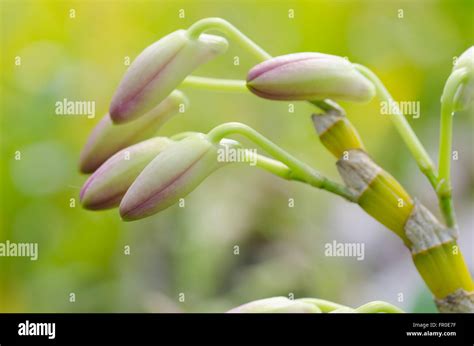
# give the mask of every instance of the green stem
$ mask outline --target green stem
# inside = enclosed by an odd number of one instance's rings
[[[266,157],[262,155],[256,155],[256,166],[269,172],[280,177],[285,179],[290,180],[292,172],[288,167],[279,161]],[[254,154],[253,153],[249,153],[250,157]]]
[[[452,116],[452,103],[451,100],[448,102],[442,102],[441,107],[440,127],[439,158],[439,185],[437,191],[450,194],[451,169],[452,149],[452,129],[453,123]]]
[[[432,186],[436,189],[438,182],[433,162],[411,127],[406,119],[394,101],[392,97],[379,78],[368,68],[359,64],[353,64],[357,70],[369,79],[374,85],[380,98],[388,103],[393,104],[396,114],[390,117],[399,133],[415,159],[422,172],[426,175]]]
[[[211,141],[217,143],[223,138],[230,134],[240,134],[251,140],[265,150],[269,154],[286,165],[292,172],[290,179],[303,181],[313,186],[323,189],[341,196],[350,201],[356,202],[356,196],[348,189],[344,186],[330,180],[319,173],[306,164],[302,162],[247,125],[239,123],[233,122],[219,125],[210,131],[208,135]]]
[[[246,150],[247,160],[251,162],[253,161],[256,162],[256,166],[264,170],[280,177],[287,180],[291,180],[292,172],[286,165],[281,162],[267,157],[263,155],[256,154],[248,149]]]
[[[439,202],[440,208],[443,214],[446,224],[446,226],[452,228],[457,227],[457,224],[455,212],[453,203],[451,191],[450,191],[449,195],[438,195]]]
[[[437,187],[437,191],[440,201],[440,205],[443,213],[447,215],[447,226],[455,228],[456,224],[452,200],[451,174],[452,146],[453,120],[454,110],[453,104],[456,93],[459,87],[464,81],[468,74],[465,69],[461,69],[452,73],[449,77],[444,88],[441,100],[440,138],[439,149],[439,182]]]
[[[206,18],[196,22],[188,29],[188,33],[189,37],[196,39],[203,33],[210,30],[216,30],[222,32],[230,38],[236,41],[254,55],[260,60],[263,61],[272,57],[258,45],[245,35],[243,33],[230,23],[220,18]]]
[[[243,148],[242,144],[237,141],[232,140],[232,144],[227,144],[229,147],[237,149],[243,149],[245,156],[245,161],[239,163],[250,163],[255,162],[255,166],[280,177],[287,180],[292,180],[292,173],[290,169],[280,161],[269,158],[263,155],[259,155],[253,150]]]
[[[199,87],[205,89],[213,91],[218,91],[231,92],[242,93],[249,92],[245,80],[238,80],[224,79],[214,78],[195,76],[187,76],[180,86]]]
[[[340,187],[337,183],[330,182],[325,177],[322,186],[318,179],[304,179],[299,176],[292,171],[288,166],[281,162],[277,160],[261,155],[257,154],[249,149],[245,149],[246,161],[243,163],[255,162],[256,166],[281,178],[288,180],[304,182],[316,187],[325,189],[332,192],[333,188],[339,191]],[[231,146],[233,147],[243,148],[239,142],[235,142],[235,144]],[[333,186],[334,183],[337,186]]]

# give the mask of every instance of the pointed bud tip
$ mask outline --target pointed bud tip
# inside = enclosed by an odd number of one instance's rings
[[[112,122],[110,117],[107,113],[93,130],[88,138],[86,143],[81,153],[79,163],[79,170],[83,173],[89,174],[93,172],[110,157],[122,149],[154,136],[161,126],[174,116],[180,112],[182,108],[187,109],[188,105],[188,101],[186,96],[181,91],[175,90],[158,105],[146,114],[135,121],[129,123],[117,125]]]

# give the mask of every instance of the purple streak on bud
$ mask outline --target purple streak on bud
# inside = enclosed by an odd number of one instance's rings
[[[164,100],[160,104],[138,119],[130,123],[115,125],[108,114],[105,115],[93,130],[84,147],[80,159],[80,171],[83,173],[92,173],[111,156],[120,150],[134,144],[153,136],[162,125],[177,113],[181,104],[187,105],[188,101],[182,92],[175,90]]]
[[[80,193],[80,199],[84,209],[99,210],[117,207],[126,191],[146,165],[168,146],[174,141],[164,137],[157,137],[139,143],[118,152],[110,158],[93,173],[88,179],[83,186]]]
[[[317,59],[320,54],[316,53],[294,53],[296,54],[291,54],[277,57],[267,60],[257,65],[248,72],[247,81],[250,82],[254,80],[261,75],[270,71],[276,68],[280,68],[287,64],[291,64],[311,59]]]
[[[349,61],[341,57],[319,53],[298,53],[278,57],[270,59],[256,66],[248,72],[247,85],[252,92],[261,97],[276,100],[314,100],[331,99],[347,101],[366,102],[375,97],[375,88],[373,84],[355,69]]]
[[[124,220],[129,221],[146,217],[165,209],[172,205],[195,189],[205,178],[222,165],[217,159],[218,146],[212,144],[204,134],[194,134],[170,146],[152,161],[141,173],[126,193],[120,205],[120,214]]]
[[[110,115],[113,122],[118,123],[127,122],[145,114],[155,105],[160,102],[190,74],[199,66],[226,51],[228,44],[225,39],[219,36],[203,34],[196,40],[189,38],[186,30],[179,30],[166,36],[145,49],[133,62],[125,74],[112,100],[110,107]]]

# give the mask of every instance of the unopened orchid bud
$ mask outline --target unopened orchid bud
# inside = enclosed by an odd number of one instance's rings
[[[357,197],[357,202],[367,213],[401,237],[404,242],[408,245],[410,242],[405,233],[405,225],[411,214],[413,207],[413,200],[396,179],[380,167],[362,150],[349,150],[337,163],[337,168],[347,187],[354,191]]]
[[[133,62],[125,74],[114,95],[110,107],[110,115],[114,123],[120,123],[129,121],[145,114],[164,99],[192,72],[199,66],[216,56],[225,52],[228,46],[227,40],[219,36],[203,34],[195,39],[189,37],[186,30],[178,30],[166,36],[145,49]]]
[[[145,167],[149,163],[161,152],[174,141],[164,137],[156,137],[136,144],[120,151],[111,157],[92,174],[84,184],[80,193],[80,199],[84,208],[92,210],[99,210],[117,207],[125,193],[139,174]]]
[[[341,57],[319,53],[297,53],[269,59],[251,69],[247,78],[247,86],[252,92],[261,97],[276,100],[317,100],[330,99],[346,101],[367,102],[375,96],[375,87],[371,82],[355,69],[349,61]]]
[[[209,175],[223,164],[217,160],[219,146],[214,144],[203,134],[198,133],[189,136],[171,145],[145,167],[126,193],[120,205],[120,212],[122,219],[129,221],[144,218],[165,209],[174,204],[193,190]]]
[[[466,109],[474,100],[474,46],[472,46],[461,55],[457,60],[455,65],[453,69],[453,73],[460,70],[464,70],[467,72],[467,76],[465,80],[458,88],[455,95],[454,100],[454,110],[458,111]]]
[[[341,110],[335,110],[333,111],[327,111],[321,114],[314,114],[312,118],[315,128],[323,145],[338,159],[342,157],[347,150],[356,149],[364,149],[362,141],[357,131]]]
[[[298,300],[292,300],[288,298],[284,297],[275,297],[253,301],[249,303],[240,306],[228,311],[228,313],[320,313],[321,311],[316,305],[306,302]]]
[[[182,92],[175,90],[164,100],[157,106],[135,121],[129,123],[116,125],[112,121],[108,113],[106,114],[93,130],[81,154],[80,161],[80,170],[84,173],[92,173],[104,162],[115,153],[122,149],[153,136],[162,125],[178,112],[182,105],[187,106],[187,99]]]

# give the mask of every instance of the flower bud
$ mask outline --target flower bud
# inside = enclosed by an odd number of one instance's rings
[[[454,110],[458,111],[466,109],[474,100],[474,45],[467,50],[458,58],[456,63],[453,69],[453,72],[464,69],[468,72],[468,76],[466,81],[460,85],[455,95],[454,100]]]
[[[228,311],[228,313],[320,313],[321,311],[316,305],[308,303],[303,301],[297,300],[292,300],[285,297],[275,297],[253,301],[249,303],[240,306]]]
[[[217,159],[218,153],[218,146],[213,144],[204,134],[197,133],[172,144],[145,167],[126,193],[120,205],[120,213],[123,220],[130,221],[146,217],[165,209],[177,202],[180,198],[184,197],[197,187],[205,178],[222,165]]]
[[[355,69],[349,61],[341,57],[319,53],[298,53],[278,57],[268,60],[252,68],[248,74],[247,85],[252,92],[261,97],[276,100],[318,100],[329,99],[360,102],[367,102],[375,96],[375,88],[373,84]]]
[[[166,36],[145,49],[133,62],[125,74],[117,89],[110,106],[110,115],[114,123],[127,122],[146,113],[166,97],[193,71],[200,65],[208,61],[217,55],[226,51],[228,44],[226,40],[219,36],[202,34],[196,39],[189,38],[186,30],[178,30]]]
[[[352,149],[364,149],[362,141],[357,131],[351,123],[341,111],[328,111],[321,114],[313,114],[312,119],[317,132],[323,145],[337,158],[341,158],[344,153]]]
[[[81,154],[80,161],[80,170],[84,173],[91,173],[95,170],[112,155],[124,148],[139,142],[148,138],[155,134],[160,127],[170,118],[178,112],[181,104],[187,105],[187,100],[182,92],[175,90],[164,100],[157,106],[135,121],[129,123],[117,125],[113,124],[109,114],[105,115],[93,130]]]
[[[156,137],[136,144],[120,151],[111,157],[90,176],[83,186],[80,193],[80,199],[84,208],[92,210],[99,210],[111,208],[118,206],[124,194],[145,166],[162,151],[174,141],[164,137]]]
[[[358,150],[349,150],[337,163],[337,168],[347,187],[353,190],[358,197],[357,203],[370,215],[391,230],[401,237],[405,244],[409,245],[410,243],[406,236],[404,228],[413,208],[413,200],[395,178],[378,166],[364,151]]]

